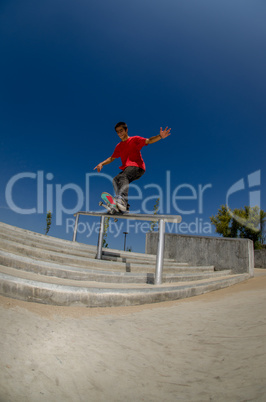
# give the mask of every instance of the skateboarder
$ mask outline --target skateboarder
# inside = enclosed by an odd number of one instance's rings
[[[125,211],[129,209],[128,198],[128,191],[129,183],[140,178],[145,172],[146,168],[141,153],[142,147],[156,142],[169,136],[171,129],[165,128],[164,131],[161,127],[158,135],[149,138],[145,138],[138,136],[128,137],[128,128],[125,122],[120,122],[115,125],[115,130],[121,141],[117,145],[112,155],[95,167],[99,173],[102,170],[103,166],[112,162],[117,158],[121,157],[122,165],[119,169],[123,170],[113,179],[113,184],[116,196],[116,201],[118,206],[121,211]]]

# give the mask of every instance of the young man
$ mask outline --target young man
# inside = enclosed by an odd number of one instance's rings
[[[159,134],[148,139],[139,136],[129,137],[128,134],[128,128],[125,122],[120,122],[116,124],[115,129],[121,141],[121,142],[117,144],[113,153],[109,158],[100,163],[94,168],[99,172],[102,170],[103,166],[113,162],[116,158],[120,157],[122,161],[121,171],[113,180],[113,184],[116,195],[117,204],[120,210],[125,211],[129,209],[128,198],[128,189],[131,182],[140,178],[145,172],[145,164],[142,157],[141,152],[142,147],[156,142],[169,136],[171,130],[166,127],[163,131],[161,127]]]

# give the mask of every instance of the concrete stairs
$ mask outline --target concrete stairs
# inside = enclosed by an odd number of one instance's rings
[[[98,307],[132,305],[172,300],[196,295],[219,289],[239,282],[249,278],[248,274],[232,275],[231,270],[221,271],[216,271],[214,266],[191,267],[186,264],[181,264],[169,259],[165,259],[163,273],[163,284],[155,286],[154,283],[156,256],[145,254],[106,249],[103,250],[103,260],[96,260],[96,247],[60,239],[29,231],[5,224],[0,222],[0,294],[23,300],[58,305],[78,305],[90,307]]]

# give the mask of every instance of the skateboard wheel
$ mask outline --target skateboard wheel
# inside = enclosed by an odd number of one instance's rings
[[[114,219],[115,224],[118,220],[117,218],[114,218]]]

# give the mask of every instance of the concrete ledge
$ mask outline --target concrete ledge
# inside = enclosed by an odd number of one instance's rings
[[[252,278],[254,275],[254,255],[253,242],[248,239],[237,239],[195,236],[171,234],[165,234],[165,258],[174,258],[177,262],[181,261],[186,262],[191,265],[214,265],[216,270],[230,269],[234,274],[243,273],[248,273]],[[146,235],[146,253],[156,254],[157,250],[158,234],[153,232]]]
[[[164,285],[157,287],[147,285],[142,288],[125,288],[121,289],[113,288],[90,288],[70,286],[66,286],[37,282],[13,277],[9,275],[0,274],[0,294],[6,296],[11,297],[25,301],[64,306],[108,307],[115,306],[126,306],[174,300],[194,296],[224,288],[248,279],[249,274],[236,275],[225,278],[204,280],[190,285]]]

